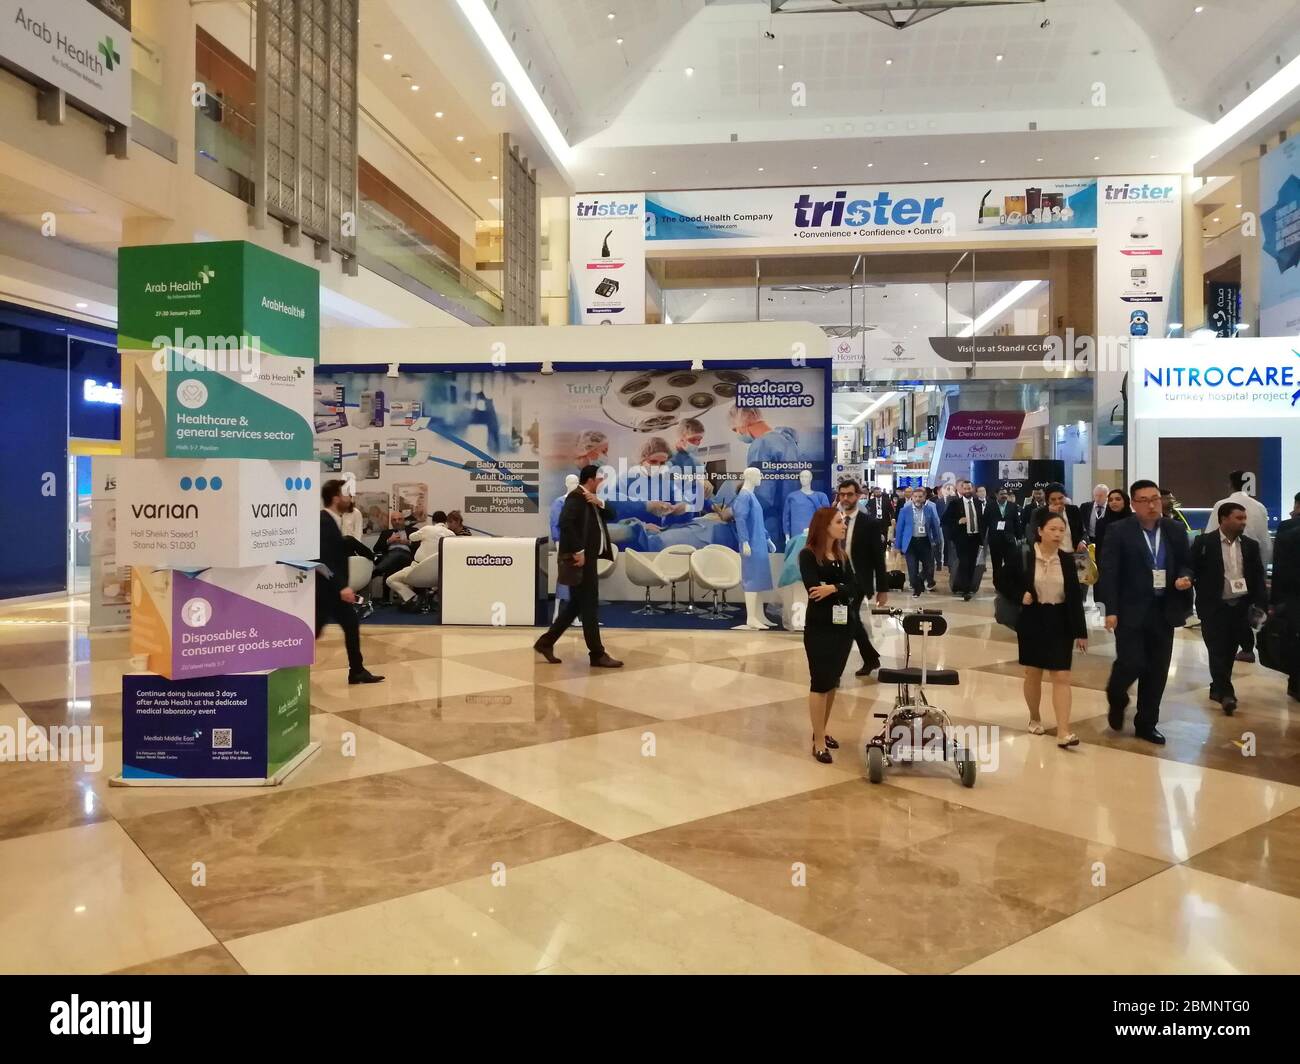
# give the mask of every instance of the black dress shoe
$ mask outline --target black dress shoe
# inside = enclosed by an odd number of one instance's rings
[[[542,656],[547,663],[552,664],[560,664],[561,660],[553,653],[553,649],[549,646],[544,645],[539,642],[533,645],[533,649]]]
[[[878,660],[871,664],[865,664],[855,672],[855,676],[860,677],[869,677],[874,670],[880,667],[880,661]]]
[[[349,673],[348,682],[350,685],[363,684],[371,684],[383,682],[386,677],[373,674],[367,670],[363,669],[361,670]]]
[[[1237,700],[1234,695],[1228,695],[1222,698],[1221,703],[1224,713],[1229,716],[1233,715],[1238,705]]]
[[[1118,704],[1110,703],[1107,714],[1109,727],[1114,731],[1118,731],[1122,730],[1124,723],[1125,712],[1129,703],[1127,696],[1124,701]]]
[[[1137,737],[1156,745],[1165,745],[1166,740],[1162,733],[1154,727],[1148,729],[1136,730],[1135,733]]]
[[[968,592],[963,593],[963,601],[970,601],[972,597],[972,593]]]
[[[833,736],[826,734],[824,737],[825,747],[828,749],[838,749],[840,744],[835,740]]]
[[[590,663],[592,668],[619,668],[623,667],[623,662],[613,658],[605,652],[598,657],[592,658]]]
[[[829,764],[833,763],[833,759],[828,749],[824,749],[818,750],[814,745],[812,751],[812,756],[821,763],[825,764]]]

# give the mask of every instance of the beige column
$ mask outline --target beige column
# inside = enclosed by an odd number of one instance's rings
[[[1204,248],[1204,238],[1201,228],[1200,210],[1193,200],[1192,178],[1184,176],[1182,194],[1183,271],[1183,308],[1181,314],[1184,330],[1173,334],[1177,336],[1190,335],[1190,331],[1205,321],[1203,252]]]

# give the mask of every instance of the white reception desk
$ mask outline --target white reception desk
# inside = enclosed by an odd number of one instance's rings
[[[498,626],[532,626],[549,624],[546,607],[546,568],[539,555],[546,537],[513,538],[474,536],[442,538],[439,547],[439,580],[442,624]]]

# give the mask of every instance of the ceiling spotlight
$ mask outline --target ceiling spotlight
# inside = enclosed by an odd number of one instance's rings
[[[420,86],[417,84],[412,84],[410,87],[411,91],[416,92],[420,91]]]
[[[764,167],[761,166],[757,168],[758,172],[764,172]]]
[[[885,66],[889,66],[893,64],[893,59],[888,57],[885,61]]]
[[[607,19],[612,21],[616,17],[614,12],[609,12],[607,15]]]
[[[784,69],[784,65],[785,64],[781,63],[777,66],[778,71],[783,71]]]
[[[616,44],[621,45],[625,42],[623,37],[619,37],[617,38],[616,39]]]
[[[77,302],[75,305],[77,309],[85,309],[88,307],[88,303],[84,302]]]
[[[444,112],[440,111],[436,111],[434,114],[435,118],[440,119],[444,118]]]
[[[1244,206],[1243,205],[1242,203],[1239,203],[1235,204],[1235,209],[1240,209]]]
[[[867,168],[871,168],[875,165],[874,164],[873,162],[868,162],[867,164]]]
[[[1004,57],[1003,53],[998,53],[995,57],[995,61],[999,62],[1003,61]]]
[[[477,163],[481,163],[482,161],[482,157],[477,155],[475,156],[474,157],[474,162]]]
[[[598,172],[598,176],[601,177],[605,177],[607,173],[603,172]]]
[[[454,139],[458,142],[463,142],[465,138],[464,137],[463,135],[457,135]]]
[[[818,169],[818,164],[813,164],[812,167],[813,171]]]
[[[978,161],[980,165],[985,165],[986,163],[986,159],[982,159]]]
[[[1198,14],[1202,13],[1204,9],[1204,5],[1197,5],[1194,9],[1194,14]]]
[[[695,71],[693,67],[686,67],[684,72],[687,77],[692,77]]]
[[[1220,219],[1216,217],[1212,219],[1215,224],[1219,223]]]
[[[657,170],[652,170],[651,173],[652,177],[654,175],[657,175]]]
[[[928,166],[930,162],[926,161],[924,163],[923,161],[923,166]]]
[[[1101,156],[1097,155],[1096,154],[1093,158],[1093,161],[1099,161]]]
[[[489,176],[491,176],[492,181],[496,181],[498,180],[498,176],[494,174]]]
[[[382,57],[384,61],[390,61],[393,59],[393,55],[390,53],[384,53]]]

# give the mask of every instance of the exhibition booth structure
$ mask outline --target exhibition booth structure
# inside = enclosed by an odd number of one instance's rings
[[[1230,493],[1229,472],[1247,472],[1246,490],[1267,508],[1272,529],[1290,513],[1290,501],[1300,486],[1300,350],[1294,338],[1192,338],[1184,339],[1149,339],[1135,343],[1127,387],[1132,411],[1128,437],[1130,478],[1147,477],[1169,488],[1186,507],[1207,509]]]
[[[319,281],[316,271],[244,241],[122,248],[119,257],[119,340],[123,371],[122,455],[98,465],[95,523],[114,560],[114,580],[129,587],[130,646],[136,671],[123,676],[123,768],[114,784],[186,786],[278,784],[314,751],[309,728],[309,667],[314,661],[315,573],[319,551],[320,477],[307,416],[312,403],[313,369],[319,358]]]
[[[602,599],[638,607],[619,612],[617,623],[771,627],[781,615],[789,622],[796,580],[787,561],[817,505],[828,502],[833,472],[829,459],[829,359],[812,357],[825,339],[812,325],[783,323],[712,326],[627,326],[616,330],[550,329],[329,330],[326,355],[316,370],[313,418],[321,475],[353,483],[366,537],[374,539],[399,515],[402,523],[424,524],[432,513],[459,510],[471,535],[431,542],[416,552],[417,590],[438,604],[430,615],[446,623],[535,625],[550,617],[555,583],[556,520],[571,477],[588,464],[600,467],[615,561],[601,572]],[[391,363],[357,363],[354,352],[384,350]]]

